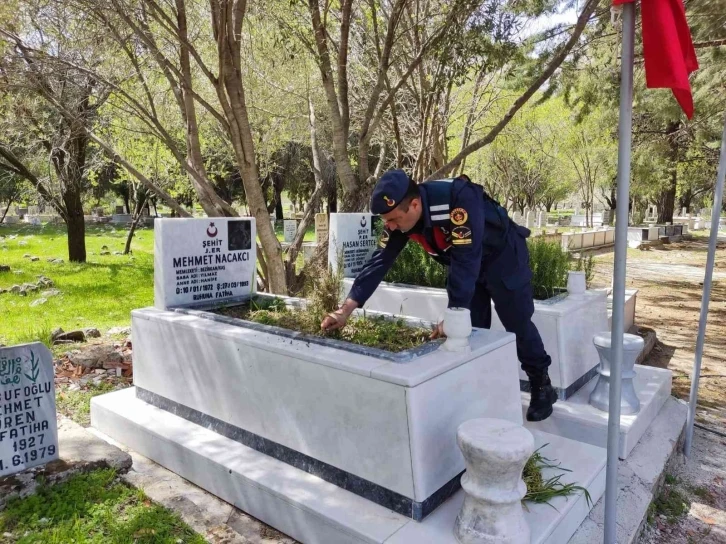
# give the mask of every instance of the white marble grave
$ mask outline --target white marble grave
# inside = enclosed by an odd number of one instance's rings
[[[55,403],[54,374],[51,352],[42,344],[38,342],[0,348],[0,477],[59,459]]]
[[[356,277],[377,247],[377,241],[374,235],[373,216],[369,213],[330,213],[328,260],[329,265],[334,271],[338,268],[339,258],[342,257],[342,269],[344,277]]]
[[[236,301],[248,298],[255,289],[256,261],[256,230],[254,218],[175,218],[171,219],[155,219],[154,282],[155,306],[160,309],[173,307]]]
[[[574,395],[565,401],[559,401],[553,405],[553,415],[544,421],[530,424],[526,421],[525,426],[531,429],[536,429],[600,447],[606,447],[607,437],[608,413],[589,405],[589,397],[597,382],[596,377]],[[671,370],[635,365],[636,376],[633,380],[635,391],[640,401],[640,410],[637,414],[621,416],[620,427],[619,455],[620,459],[626,459],[640,439],[657,416],[671,392],[672,374]],[[524,414],[529,403],[529,394],[522,393],[522,408]]]
[[[423,517],[465,467],[453,431],[463,421],[478,417],[496,417],[522,423],[514,336],[505,332],[474,330],[469,353],[442,352],[435,343],[424,345],[419,351],[394,355],[333,340],[305,338],[296,333],[278,334],[277,329],[229,318],[211,319],[207,312],[171,312],[148,308],[132,312],[134,347],[134,382],[140,397],[199,423],[225,427],[236,436],[285,461],[309,465],[315,473],[330,475],[330,481],[342,482],[369,497],[376,497],[395,511],[406,511],[414,518]]]

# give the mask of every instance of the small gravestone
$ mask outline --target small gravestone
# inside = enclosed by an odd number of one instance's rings
[[[284,220],[284,243],[292,243],[295,237],[296,232],[297,228],[297,220]]]
[[[54,386],[54,376],[51,352],[42,344],[37,342],[0,349],[0,477],[53,461],[59,457]]]
[[[530,210],[531,211],[527,211],[526,220],[526,227],[530,229],[534,227],[535,225],[535,212]]]
[[[317,213],[315,216],[315,234],[316,244],[321,244],[328,240],[329,223],[328,219],[328,215],[325,213]]]
[[[256,227],[254,218],[172,218],[155,220],[154,278],[155,292],[155,306],[160,309],[208,303],[219,303],[246,300],[254,290],[256,270]]]
[[[344,277],[356,277],[377,247],[377,243],[374,233],[372,213],[335,213],[330,215],[328,262],[331,268],[336,271],[339,264],[339,256],[342,256],[342,268]]]
[[[540,211],[537,216],[537,221],[536,226],[539,228],[543,228],[547,226],[547,215],[545,211]]]

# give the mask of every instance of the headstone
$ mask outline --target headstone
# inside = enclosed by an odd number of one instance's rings
[[[684,217],[687,215],[687,208],[685,207],[682,208],[681,216]]]
[[[124,214],[125,212],[124,206],[122,205],[116,205],[115,208],[115,214]]]
[[[329,222],[327,213],[317,213],[315,216],[315,236],[316,244],[321,244],[325,242],[328,238]]]
[[[42,344],[37,342],[0,349],[0,477],[59,459],[54,384],[54,375],[51,352]]]
[[[372,213],[332,213],[330,217],[328,258],[329,265],[334,271],[338,270],[339,256],[342,256],[342,269],[344,277],[356,277],[376,249],[377,243],[374,233]]]
[[[544,211],[540,211],[538,214],[537,218],[537,222],[536,226],[539,228],[542,228],[547,226],[547,213]]]
[[[297,220],[284,220],[284,242],[288,243],[292,243],[295,237],[297,229]]]
[[[254,290],[256,283],[256,227],[254,218],[172,218],[155,220],[154,278],[155,294],[155,306],[160,309],[167,309],[171,307],[246,300]]]
[[[515,210],[512,217],[513,221],[517,224],[521,225],[522,223],[522,216],[520,212]]]
[[[534,227],[535,223],[535,212],[531,210],[527,212],[526,219],[526,227],[530,229]]]

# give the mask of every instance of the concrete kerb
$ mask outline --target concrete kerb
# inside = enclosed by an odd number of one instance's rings
[[[10,499],[26,497],[36,493],[40,480],[50,484],[56,484],[67,480],[77,474],[103,468],[112,468],[121,473],[128,471],[132,464],[131,456],[120,449],[99,438],[71,420],[61,417],[58,422],[58,437],[60,458],[45,465],[38,466],[21,472],[0,478],[0,510],[4,509]]]
[[[644,435],[627,460],[620,461],[618,470],[617,539],[618,544],[631,544],[637,541],[646,525],[649,506],[653,500],[660,492],[665,480],[665,475],[678,464],[684,462],[682,451],[687,410],[687,404],[671,396],[666,402],[655,421]],[[604,497],[595,506],[568,544],[588,544],[602,541],[604,532]]]
[[[128,484],[143,491],[150,499],[175,512],[195,531],[203,536],[207,542],[215,544],[247,544],[251,542],[258,542],[268,544],[298,544],[295,540],[281,533],[160,465],[119,443],[110,437],[89,426],[88,432],[131,455],[133,464],[130,470],[122,475],[122,479]]]

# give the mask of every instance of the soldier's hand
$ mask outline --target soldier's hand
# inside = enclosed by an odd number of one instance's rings
[[[325,316],[321,323],[321,329],[325,331],[331,331],[339,329],[345,326],[348,316],[341,310],[336,310],[338,311],[332,312]]]
[[[433,340],[441,338],[445,338],[446,336],[443,329],[443,320],[436,325],[432,325],[432,332],[429,339]]]

